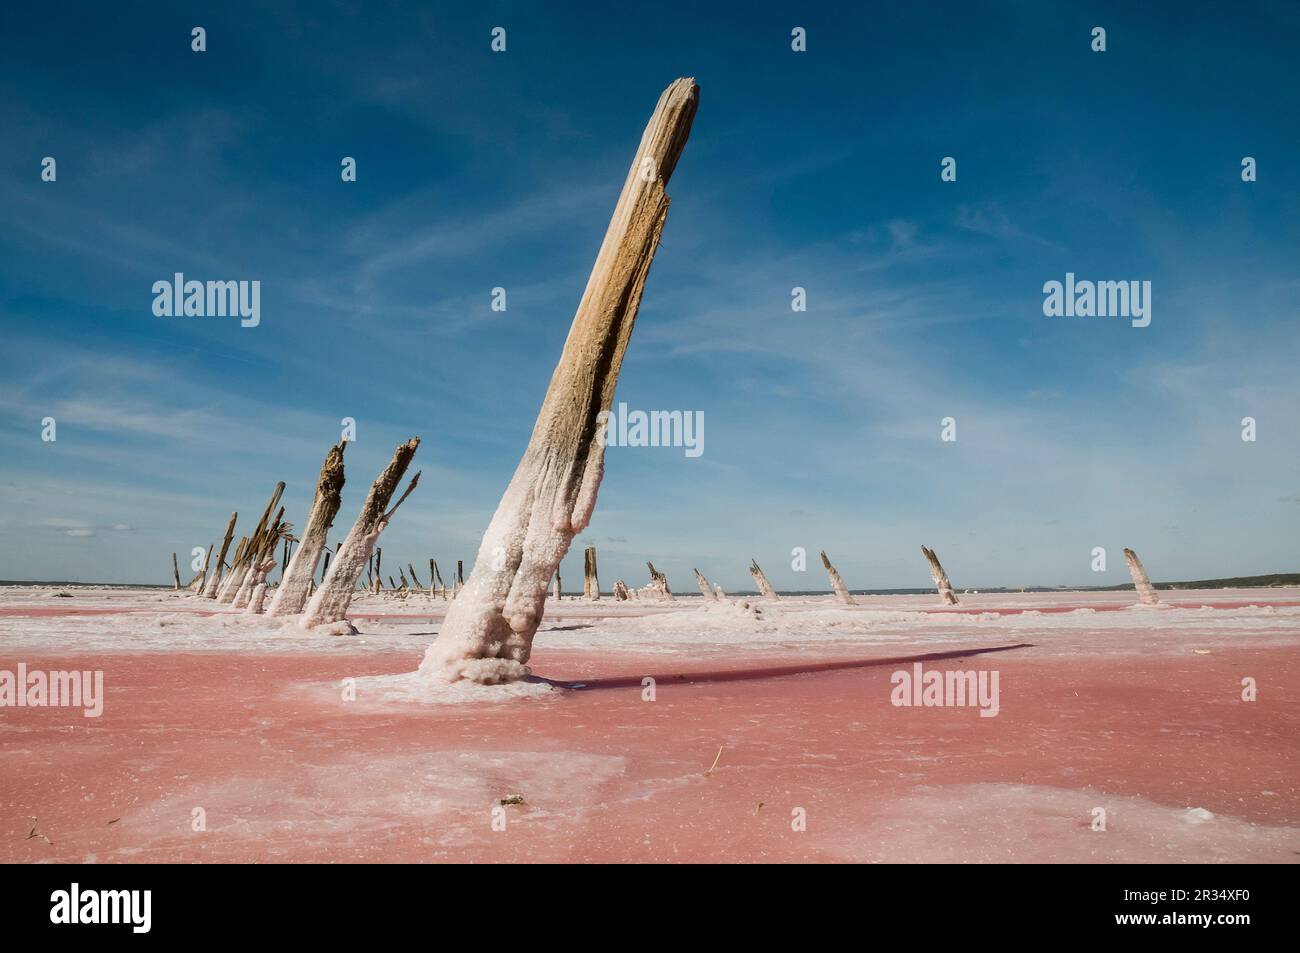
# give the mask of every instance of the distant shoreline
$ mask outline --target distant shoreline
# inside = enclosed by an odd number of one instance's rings
[[[1300,586],[1300,573],[1274,573],[1252,576],[1188,581],[1158,582],[1153,584],[1157,590],[1172,591],[1198,589],[1259,588],[1279,588]],[[956,589],[957,593],[1002,594],[1041,592],[1111,592],[1134,591],[1133,583],[1112,586],[1029,586],[1021,588],[997,587],[973,587]],[[155,589],[161,591],[176,591],[171,584],[93,583],[89,582],[0,580],[0,587],[44,587],[132,589]],[[933,587],[917,588],[869,589],[849,589],[851,593],[857,595],[923,595],[934,592]],[[831,595],[830,590],[778,590],[778,595],[797,596]],[[755,597],[761,595],[755,590],[737,590],[727,595]],[[683,598],[698,597],[701,593],[685,591],[673,594]],[[565,596],[581,597],[581,592],[564,592]]]

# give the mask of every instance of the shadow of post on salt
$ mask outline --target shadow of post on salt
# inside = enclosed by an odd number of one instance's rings
[[[649,673],[658,682],[668,684],[720,683],[766,679],[841,670],[890,666],[957,659],[1018,649],[1035,647],[1034,643],[1018,643],[1009,645],[880,658],[831,661],[783,666],[769,666],[761,668],[666,674]],[[629,676],[615,676],[574,681],[552,679],[537,675],[530,675],[526,681],[547,684],[557,688],[585,691],[617,688],[640,687],[645,674]]]

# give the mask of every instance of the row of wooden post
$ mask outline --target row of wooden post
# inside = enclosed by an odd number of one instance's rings
[[[248,543],[247,539],[242,540],[231,568],[231,577],[223,591],[230,592],[236,572],[265,565],[264,556],[273,549],[275,540],[284,538],[281,592],[284,588],[283,577],[289,566],[292,537],[286,534],[282,509],[261,543]],[[400,586],[389,576],[389,589],[401,592],[426,592],[447,599],[449,592],[435,559],[429,558],[429,587],[421,582],[412,563],[405,565],[410,577],[399,568]],[[209,546],[203,567],[187,587],[191,592],[201,592],[209,598],[216,598],[217,585],[234,529],[237,513],[232,513],[218,558],[218,565],[211,585],[204,586],[214,546]],[[945,605],[960,604],[951,583],[934,550],[922,545],[921,550],[928,563],[937,593]],[[1157,604],[1158,598],[1136,553],[1127,547],[1124,552],[1139,600],[1144,604]],[[592,601],[601,599],[595,547],[584,550],[584,575],[583,598]],[[650,582],[645,591],[648,597],[664,601],[674,600],[666,576],[647,561]],[[846,605],[857,604],[824,550],[820,557],[838,601]],[[382,548],[377,547],[367,563],[367,589],[377,594],[384,590],[381,582]],[[780,597],[754,559],[749,570],[763,598],[779,601]],[[693,573],[702,596],[710,600],[721,600],[726,595],[720,586],[712,586],[699,569]],[[621,578],[614,585],[613,594],[616,601],[627,601],[634,593]],[[463,560],[457,560],[456,573],[450,593],[453,599],[464,585]],[[280,483],[259,526],[259,530],[285,487]],[[322,545],[323,558],[322,579],[328,574],[331,551]],[[562,599],[562,585],[558,570],[554,576],[553,598]],[[175,588],[181,590],[177,554],[172,553]],[[254,579],[252,589],[265,584],[265,569],[253,569],[260,579]],[[244,590],[242,578],[233,601],[240,608],[239,594]],[[252,600],[251,593],[244,604]]]
[[[623,580],[619,579],[614,588],[615,600],[620,601],[637,598],[643,591],[648,597],[670,602],[673,598],[665,575],[648,562],[650,584],[643,590],[629,589]],[[951,583],[934,550],[922,545],[921,550],[929,566],[937,593],[945,605],[958,606],[959,602]],[[1124,552],[1139,600],[1142,604],[1157,604],[1159,598],[1134,550],[1126,548]],[[820,558],[829,578],[833,592],[840,603],[847,605],[857,604],[825,551],[821,551]],[[755,560],[751,560],[749,570],[761,595],[768,600],[779,601],[780,597]],[[693,569],[697,584],[703,597],[710,600],[722,600],[726,595],[721,586],[712,586],[707,579],[698,569]],[[586,562],[589,584],[595,580],[595,547],[587,549]],[[591,599],[591,588],[584,587],[584,595]],[[599,598],[599,590],[597,586],[595,598]],[[557,597],[559,591],[557,574]]]

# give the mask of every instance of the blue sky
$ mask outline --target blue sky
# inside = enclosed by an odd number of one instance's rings
[[[696,76],[702,99],[690,141],[668,189],[674,200],[617,391],[632,408],[704,411],[705,454],[692,460],[675,448],[611,448],[595,517],[561,570],[576,583],[584,544],[598,547],[602,580],[644,584],[647,558],[687,592],[693,565],[730,589],[748,588],[752,556],[780,588],[826,588],[816,551],[827,548],[851,588],[927,586],[920,542],[937,549],[957,587],[1126,582],[1120,547],[1136,547],[1156,580],[1296,570],[1300,519],[1298,332],[1300,97],[1294,81],[1300,11],[1282,2],[1237,11],[1179,4],[988,4],[734,5],[462,4],[128,5],[9,11],[0,51],[0,578],[166,582],[171,556],[214,541],[234,508],[246,530],[282,478],[289,518],[301,526],[321,459],[346,415],[357,420],[338,539],[398,441],[420,435],[422,483],[381,541],[389,560],[468,562],[523,449],[633,152],[660,91],[678,75]],[[153,316],[151,284],[178,271],[197,279],[260,279],[262,322]],[[1043,316],[1042,284],[1070,271],[1085,279],[1152,281],[1153,322]],[[1108,572],[1090,571],[1092,546],[1108,548]],[[340,182],[341,157],[357,158],[358,182]],[[940,182],[941,157],[957,158],[957,182]],[[194,25],[207,28],[208,52],[189,50]],[[807,28],[808,52],[790,51],[792,27]],[[791,287],[807,288],[808,311],[791,312]],[[1241,182],[1240,160],[1257,158],[1258,182]],[[1258,441],[1241,441],[1242,416],[1258,419]],[[490,52],[492,27],[507,29],[507,52]],[[39,180],[45,155],[58,159],[57,182]],[[1091,52],[1092,27],[1107,28],[1107,52]],[[957,418],[957,442],[939,440],[944,416]],[[58,420],[58,441],[40,440],[42,417]],[[795,546],[809,550],[808,572],[790,568]],[[494,286],[507,288],[507,311],[489,309]]]

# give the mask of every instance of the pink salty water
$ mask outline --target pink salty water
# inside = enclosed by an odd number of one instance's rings
[[[1049,647],[1043,633],[999,631],[993,626],[956,646],[784,642],[727,652],[597,650],[538,642],[533,671],[568,687],[546,696],[444,704],[346,702],[339,695],[339,680],[408,672],[417,667],[427,636],[360,655],[329,636],[305,650],[79,650],[67,643],[15,652],[0,638],[0,669],[103,670],[107,694],[103,717],[86,719],[78,709],[0,708],[0,862],[261,861],[1019,861],[1295,861],[1300,858],[1300,640],[1209,638],[1204,629],[1171,650],[1178,627],[1154,637],[1148,624],[1110,631],[1105,645],[1126,643],[1124,652],[1091,652],[1084,641]],[[891,704],[891,675],[919,661],[928,669],[998,670],[1001,696],[998,716],[981,718],[976,708],[907,708]],[[1258,600],[1237,593],[1187,605],[1296,607],[1297,599]],[[0,613],[47,619],[70,614],[60,606],[9,607]],[[1047,597],[1032,604],[1034,611],[1074,610]],[[1242,678],[1257,680],[1258,700],[1242,700]],[[435,614],[394,611],[389,617],[428,620]],[[990,602],[985,613],[1024,611]],[[600,627],[594,610],[581,621]],[[654,677],[653,701],[642,683]]]

